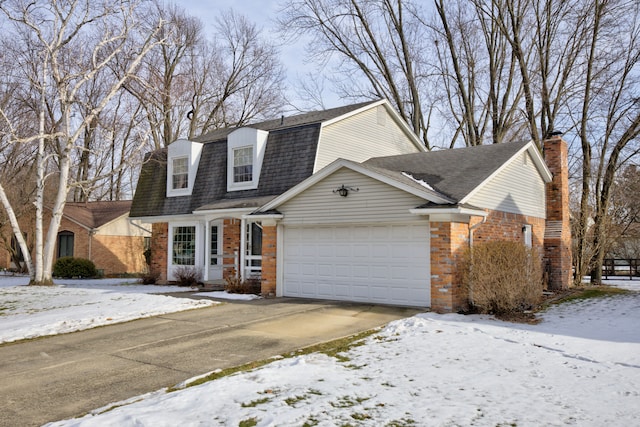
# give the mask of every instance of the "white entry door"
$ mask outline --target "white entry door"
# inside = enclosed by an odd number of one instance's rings
[[[363,225],[341,226],[284,226],[283,296],[288,296],[425,307],[430,306],[430,273],[429,224],[413,225]]]
[[[208,264],[208,280],[221,280],[222,278],[223,261],[222,238],[223,229],[221,221],[213,221],[209,223],[208,234],[209,232],[208,240],[209,242],[207,266]]]

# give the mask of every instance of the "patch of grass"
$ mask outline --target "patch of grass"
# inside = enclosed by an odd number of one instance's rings
[[[355,413],[350,415],[351,417],[352,418],[356,420],[363,421],[369,419],[371,419],[371,416],[365,413]]]
[[[575,302],[595,298],[607,297],[626,294],[631,292],[631,291],[624,289],[608,286],[589,286],[587,287],[581,287],[572,289],[569,293],[551,301],[548,302],[551,304],[558,304],[570,302]]]
[[[313,417],[309,417],[302,426],[303,427],[313,427],[319,424],[319,420],[318,420]]]
[[[290,397],[285,399],[285,403],[289,406],[293,406],[294,404],[304,400],[308,399],[308,396],[303,396],[296,396]]]
[[[415,420],[408,418],[403,418],[399,420],[393,420],[386,424],[385,423],[385,427],[408,427],[415,426],[416,424]]]
[[[238,427],[252,427],[256,426],[259,420],[255,417],[252,418],[243,420],[238,424]]]
[[[369,400],[369,398],[361,397],[352,398],[349,396],[344,396],[337,401],[339,402],[331,402],[330,405],[335,408],[347,408],[352,407],[363,402],[367,400]]]
[[[266,398],[257,399],[247,403],[243,403],[242,402],[241,407],[245,408],[250,407],[255,407],[261,404],[267,403],[267,402],[271,401],[271,398],[269,397],[264,397]]]
[[[366,331],[350,336],[306,347],[294,352],[282,355],[282,358],[288,358],[315,353],[322,353],[335,358],[341,362],[347,362],[349,358],[339,354],[359,346],[364,345],[364,339],[380,330],[375,329]],[[240,372],[244,372],[253,370],[268,364],[274,362],[273,358],[251,362],[241,365],[220,370],[205,376],[198,378],[181,388],[171,387],[167,389],[167,393],[198,385],[224,377]]]

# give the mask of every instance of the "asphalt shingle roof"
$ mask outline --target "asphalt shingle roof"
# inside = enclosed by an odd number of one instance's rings
[[[132,201],[97,201],[93,202],[79,203],[70,202],[66,202],[63,215],[72,220],[88,228],[93,229],[98,228],[115,219],[129,212]]]
[[[516,143],[506,143],[412,154],[373,158],[364,162],[364,166],[371,166],[399,173],[405,172],[414,178],[425,182],[438,192],[448,197],[454,202],[459,202],[505,163],[527,144],[527,142],[520,142]]]

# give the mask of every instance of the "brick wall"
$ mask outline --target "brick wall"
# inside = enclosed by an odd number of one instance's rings
[[[239,257],[241,230],[241,220],[228,218],[223,221],[223,239],[222,248],[224,257],[223,258],[223,279],[237,276]]]
[[[262,235],[262,261],[261,284],[261,294],[266,297],[269,296],[275,296],[276,292],[276,283],[277,231],[276,225],[268,226],[263,224]]]
[[[544,239],[544,249],[547,262],[548,283],[549,289],[565,289],[569,287],[572,281],[572,264],[571,237],[569,205],[568,174],[568,150],[567,143],[558,135],[544,141],[544,157],[549,169],[553,175],[552,181],[546,185],[546,194],[547,224]]]
[[[152,226],[150,266],[150,272],[158,277],[158,283],[167,283],[168,249],[168,223],[154,223]]]
[[[469,225],[464,223],[442,222],[431,222],[430,228],[431,272],[431,310],[438,312],[453,312],[464,308],[467,300],[457,279],[457,265],[469,243]]]
[[[104,274],[108,276],[126,273],[141,273],[145,271],[147,267],[144,256],[144,237],[140,236],[116,236],[94,235],[91,244],[91,258],[98,269],[103,270]]]
[[[438,312],[453,312],[466,309],[468,301],[468,296],[463,289],[457,271],[458,265],[470,244],[470,228],[475,227],[472,232],[474,244],[491,241],[523,241],[524,236],[522,228],[525,224],[531,225],[532,231],[532,246],[542,253],[545,224],[545,219],[498,211],[490,211],[483,224],[480,217],[473,218],[470,225],[465,223],[439,222],[432,222],[430,234],[431,256],[431,310]]]

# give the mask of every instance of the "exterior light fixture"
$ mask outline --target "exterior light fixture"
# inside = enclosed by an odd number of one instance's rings
[[[342,197],[347,197],[347,196],[350,190],[355,192],[359,191],[359,188],[347,187],[344,186],[344,185],[340,185],[342,186],[334,190],[333,191],[334,195],[336,193],[340,195]]]

